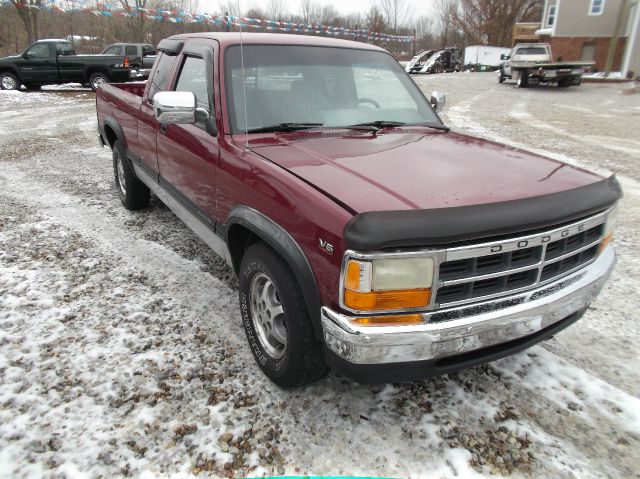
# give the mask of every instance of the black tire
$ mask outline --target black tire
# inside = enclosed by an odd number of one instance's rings
[[[279,386],[285,388],[297,387],[316,382],[327,374],[328,368],[324,361],[321,343],[316,340],[304,297],[293,272],[287,263],[273,250],[261,241],[250,245],[242,259],[239,274],[239,295],[243,326],[252,352],[257,363],[266,376]],[[259,283],[265,276],[275,287],[275,296],[283,311],[278,317],[285,330],[286,344],[277,344],[281,348],[274,348],[272,343],[268,346],[277,351],[275,355],[266,349],[264,343],[265,339],[260,331],[272,330],[256,324],[261,323],[266,316],[261,316],[265,311],[265,302],[256,301],[252,294]],[[273,331],[277,328],[273,317]]]
[[[503,84],[505,80],[505,77],[502,70],[500,70],[499,79],[498,77],[498,82],[501,84]]]
[[[571,82],[566,80],[559,80],[558,83],[558,87],[563,88],[565,88],[571,86]]]
[[[90,75],[89,80],[89,85],[92,90],[96,91],[100,85],[109,83],[109,78],[105,73],[99,72],[95,72]]]
[[[17,76],[10,72],[0,72],[0,90],[19,90],[21,83]]]
[[[147,207],[149,202],[150,194],[149,188],[136,177],[130,161],[127,159],[120,141],[116,141],[113,148],[113,158],[114,176],[120,199],[125,208],[129,210],[138,210]]]
[[[522,70],[517,73],[516,87],[520,88],[527,88],[529,84],[528,70]]]
[[[26,84],[26,83],[24,84],[27,90],[31,90],[36,91],[41,89],[42,85],[36,84]]]

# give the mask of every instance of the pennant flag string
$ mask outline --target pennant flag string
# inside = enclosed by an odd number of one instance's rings
[[[277,20],[252,18],[231,15],[227,16],[204,13],[185,12],[175,9],[167,10],[159,8],[121,7],[99,2],[91,6],[81,1],[60,2],[56,0],[49,0],[40,4],[32,4],[24,0],[17,4],[18,8],[36,8],[54,12],[69,13],[79,12],[108,17],[141,17],[163,22],[194,24],[234,27],[245,29],[261,30],[273,32],[302,33],[317,35],[340,36],[362,40],[409,43],[413,41],[413,37],[409,35],[396,35],[372,31],[368,29],[356,29],[329,25],[286,22]],[[12,4],[11,0],[0,0],[0,5]]]

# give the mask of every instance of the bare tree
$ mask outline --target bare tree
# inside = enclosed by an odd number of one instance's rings
[[[415,21],[413,25],[415,33],[416,42],[416,46],[419,50],[424,49],[431,48],[434,42],[434,27],[432,18],[428,16],[420,16]]]
[[[456,27],[463,31],[466,37],[473,43],[510,47],[512,40],[512,30],[515,22],[529,19],[534,15],[540,15],[540,0],[460,0],[460,8],[453,11],[453,20]]]
[[[39,24],[38,22],[40,9],[43,5],[42,0],[10,0],[12,4],[16,7],[18,14],[24,25],[27,36],[28,42],[31,43],[39,39]]]
[[[302,22],[306,24],[309,24],[317,22],[321,15],[322,7],[318,4],[316,0],[301,0],[300,5],[300,14]]]
[[[339,15],[337,9],[331,4],[323,5],[320,14],[320,22],[324,25],[333,25],[339,22]]]
[[[240,3],[240,0],[230,0],[222,1],[222,0],[218,2],[219,6],[219,10],[223,13],[227,13],[233,16],[239,16],[242,11]]]
[[[385,17],[387,25],[392,29],[394,34],[396,34],[398,27],[404,23],[409,14],[409,7],[406,0],[376,0],[376,5]]]
[[[285,16],[286,10],[286,5],[284,0],[269,0],[268,4],[266,8],[267,13],[271,19],[276,20],[283,20]]]
[[[387,27],[385,17],[382,13],[376,6],[372,6],[369,11],[366,18],[367,29],[368,28],[370,32],[377,33],[381,33],[386,31]]]
[[[435,14],[437,25],[439,29],[441,48],[451,44],[452,44],[455,28],[455,16],[458,9],[458,0],[438,0],[435,5]]]

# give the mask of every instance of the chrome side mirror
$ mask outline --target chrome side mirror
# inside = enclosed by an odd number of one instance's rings
[[[192,124],[196,122],[196,98],[193,92],[175,91],[156,92],[153,98],[154,113],[155,117],[160,123],[165,125],[172,124]]]
[[[446,103],[446,95],[441,92],[433,91],[431,95],[430,102],[431,105],[438,114],[443,110]]]

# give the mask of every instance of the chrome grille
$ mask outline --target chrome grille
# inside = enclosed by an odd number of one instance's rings
[[[452,306],[500,296],[525,290],[551,281],[585,266],[596,258],[600,243],[603,239],[606,214],[602,214],[562,227],[540,233],[489,243],[446,250],[445,257],[439,266],[436,303],[441,306]]]

